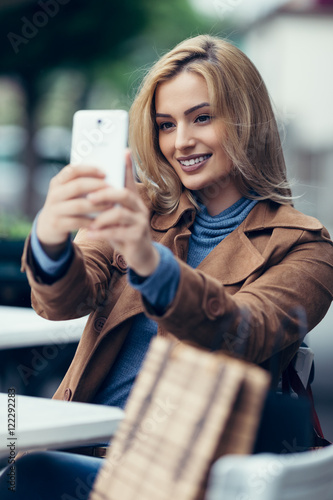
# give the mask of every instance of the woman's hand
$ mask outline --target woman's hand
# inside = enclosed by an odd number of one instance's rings
[[[94,211],[104,209],[105,205],[97,206],[86,197],[87,194],[106,187],[107,185],[104,180],[105,174],[95,167],[67,165],[51,181],[45,203],[39,215],[37,223],[37,236],[47,254],[52,258],[56,258],[60,254],[67,242],[68,237],[71,232],[83,227],[90,227],[92,220],[88,215]]]
[[[88,195],[88,199],[97,206],[108,205],[108,208],[99,214],[89,227],[88,236],[93,239],[101,239],[108,240],[113,247],[122,254],[130,268],[134,270],[137,274],[144,277],[152,274],[157,267],[160,259],[158,251],[152,244],[150,233],[150,223],[148,217],[148,210],[139,195],[137,191],[133,174],[130,152],[126,152],[126,180],[124,189],[115,189],[109,186],[96,190]]]

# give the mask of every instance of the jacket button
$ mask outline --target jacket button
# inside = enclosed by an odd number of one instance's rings
[[[93,326],[95,331],[99,333],[103,328],[105,324],[107,318],[105,317],[99,317],[95,319],[94,324]]]
[[[220,313],[221,315],[222,310],[220,302],[217,298],[212,298],[208,300],[207,305],[207,310],[212,316],[217,317]]]
[[[71,389],[70,388],[66,388],[65,392],[64,393],[63,400],[65,401],[69,401],[71,399],[72,393]]]
[[[116,262],[120,269],[124,271],[128,269],[128,267],[127,263],[122,255],[118,254],[116,257]]]

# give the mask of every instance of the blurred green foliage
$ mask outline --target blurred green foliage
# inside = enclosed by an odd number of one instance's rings
[[[11,214],[4,212],[0,212],[0,240],[2,239],[21,240],[26,238],[29,233],[31,229],[31,220],[24,216],[23,215]]]
[[[145,7],[146,17],[146,25],[141,34],[127,44],[128,50],[124,57],[114,60],[104,60],[100,65],[97,61],[95,76],[108,79],[124,93],[126,92],[131,101],[144,73],[159,57],[185,38],[207,32],[211,30],[211,21],[197,14],[189,5],[188,0],[170,0],[166,2],[153,0],[142,0],[141,4]]]
[[[166,1],[146,0],[123,0],[121,2],[110,0],[50,0],[41,0],[30,2],[24,2],[0,8],[0,33],[1,47],[0,72],[19,74],[27,78],[41,74],[57,66],[82,69],[86,72],[101,68],[101,62],[120,61],[131,53],[140,54],[139,60],[150,62],[154,51],[164,50],[186,37],[209,29],[208,22],[192,10],[187,0],[170,0]]]

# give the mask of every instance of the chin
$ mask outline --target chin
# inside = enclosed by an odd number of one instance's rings
[[[203,190],[208,189],[208,190],[214,187],[214,184],[211,182],[202,182],[196,181],[198,182],[187,182],[182,184],[189,190],[192,191],[199,191]]]

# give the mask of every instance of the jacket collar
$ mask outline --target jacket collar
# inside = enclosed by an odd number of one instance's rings
[[[316,231],[323,229],[323,225],[316,219],[300,212],[289,205],[283,205],[270,201],[261,201],[255,206],[245,220],[243,226],[244,233],[255,231],[264,230],[268,228],[278,228],[276,227]]]
[[[183,192],[180,198],[179,204],[176,210],[170,214],[163,215],[155,213],[152,218],[151,225],[154,230],[161,231],[166,231],[177,225],[181,218],[184,217],[186,222],[186,226],[188,227],[193,224],[195,217],[196,213],[196,209],[190,201],[186,195]]]
[[[265,265],[267,259],[274,258],[278,260],[286,253],[285,241],[274,240],[273,244],[273,248],[263,254],[259,252],[252,242],[250,237],[251,232],[260,231],[270,228],[285,228],[299,230],[307,230],[314,231],[321,230],[323,227],[319,221],[314,218],[305,215],[288,205],[282,205],[269,201],[262,201],[257,203],[250,213],[240,226],[211,251],[197,268],[208,273],[213,269],[214,277],[227,286],[244,281],[251,275],[257,272],[261,267]],[[288,246],[291,246],[299,237],[299,231],[291,231],[288,237]],[[216,262],[224,263],[216,266]]]
[[[269,201],[260,201],[251,211],[245,220],[241,227],[245,233],[253,231],[257,231],[264,230],[268,228],[281,227],[317,231],[323,229],[323,225],[316,219],[306,215],[298,211],[289,205],[281,205],[277,203]],[[179,204],[177,208],[173,213],[164,215],[155,213],[152,218],[151,223],[153,229],[159,231],[165,231],[177,225],[181,218],[184,216],[188,227],[193,223],[196,213],[196,209],[184,193],[181,196]]]
[[[315,231],[322,229],[322,224],[317,220],[299,212],[289,205],[282,205],[269,201],[259,201],[241,225],[211,251],[203,261],[199,264],[198,269],[211,275],[225,285],[231,285],[241,282],[264,266],[267,257],[260,253],[251,241],[250,233],[271,228],[284,228]],[[177,225],[183,216],[187,227],[192,224],[196,213],[196,209],[186,196],[182,195],[179,205],[176,211],[168,215],[162,215],[154,214],[152,220],[152,228],[158,231],[165,231]],[[291,245],[294,238],[298,238],[299,234],[291,233],[289,236]],[[275,252],[280,252],[279,245]]]

